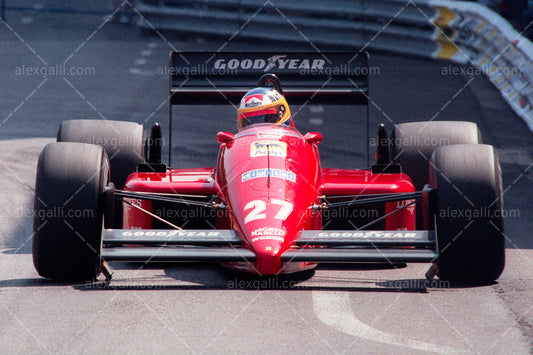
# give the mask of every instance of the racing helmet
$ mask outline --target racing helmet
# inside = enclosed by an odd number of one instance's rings
[[[238,111],[238,129],[239,131],[250,125],[260,123],[274,123],[279,124],[292,125],[290,110],[286,100],[277,90],[270,88],[260,87],[249,91],[245,94],[241,100]]]

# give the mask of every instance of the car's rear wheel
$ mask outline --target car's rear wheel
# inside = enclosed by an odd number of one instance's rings
[[[462,121],[423,121],[398,124],[395,125],[391,136],[391,157],[394,163],[401,165],[402,171],[410,177],[416,191],[420,191],[429,181],[429,162],[432,152],[439,147],[457,144],[478,144],[482,143],[481,133],[475,123]],[[416,225],[417,229],[423,229],[422,207],[420,203],[417,203]]]
[[[75,142],[95,144],[104,147],[110,160],[110,170],[111,180],[117,189],[123,189],[128,176],[135,171],[138,165],[146,162],[146,134],[143,126],[135,122],[131,122],[104,120],[69,120],[62,122],[58,130],[57,139],[58,142]],[[113,228],[122,228],[122,204],[117,204],[114,209]]]
[[[464,283],[486,283],[497,279],[503,271],[505,262],[505,252],[503,228],[503,208],[501,170],[497,154],[492,146],[478,144],[474,145],[457,145],[441,147],[435,150],[431,158],[430,169],[430,187],[437,189],[436,228],[439,252],[438,265],[438,274],[441,279]]]
[[[35,190],[33,230],[33,261],[36,269],[41,276],[55,280],[76,281],[94,280],[100,273],[101,261],[100,256],[102,240],[103,217],[105,202],[105,188],[109,181],[109,161],[105,150],[98,145],[74,143],[51,143],[44,148],[40,155],[38,163]]]

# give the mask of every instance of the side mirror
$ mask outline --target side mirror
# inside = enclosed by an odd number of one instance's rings
[[[234,140],[234,136],[232,133],[228,132],[218,132],[216,136],[216,138],[219,143],[223,143],[226,144]]]
[[[321,133],[315,132],[310,132],[304,135],[304,139],[310,144],[317,144],[321,142],[322,141],[322,137]]]

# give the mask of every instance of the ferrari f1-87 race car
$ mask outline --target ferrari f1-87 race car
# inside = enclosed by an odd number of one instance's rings
[[[102,272],[109,281],[108,261],[139,262],[218,262],[227,267],[261,275],[292,273],[313,268],[320,263],[400,263],[415,262],[431,264],[427,277],[438,275],[440,279],[471,284],[496,280],[503,270],[505,255],[503,231],[501,171],[497,155],[492,146],[481,144],[481,134],[474,123],[460,121],[403,123],[394,125],[390,137],[382,124],[378,128],[375,149],[375,163],[358,170],[322,168],[319,153],[320,133],[301,133],[292,126],[267,123],[250,125],[236,133],[220,132],[215,136],[220,145],[216,166],[190,169],[170,168],[172,150],[169,148],[169,166],[162,163],[162,129],[155,123],[148,138],[142,125],[131,122],[91,120],[68,120],[60,125],[56,143],[47,144],[40,156],[37,169],[34,223],[33,258],[36,269],[43,277],[60,280],[95,280]],[[170,128],[172,124],[172,104],[213,105],[238,103],[247,91],[257,86],[276,89],[291,105],[307,104],[368,105],[368,54],[363,52],[288,53],[270,52],[173,52],[170,56]],[[371,208],[380,212],[378,217],[356,212]],[[367,108],[367,147],[370,146]]]

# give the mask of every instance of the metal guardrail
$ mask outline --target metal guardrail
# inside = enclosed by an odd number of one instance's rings
[[[481,71],[499,90],[504,98],[517,115],[521,117],[533,133],[533,44],[519,33],[503,18],[489,9],[477,3],[433,0],[428,0],[427,4],[446,11],[448,15],[441,25],[452,30],[448,31],[454,35],[449,38],[457,48],[456,57],[464,57],[459,61],[465,61]]]
[[[27,0],[0,0],[0,19],[7,22],[6,12],[11,11],[31,13],[46,13],[69,14],[98,15],[110,15],[112,12],[110,2],[104,2],[72,1],[50,0],[33,1]]]
[[[190,34],[223,37],[227,38],[237,36],[244,39],[274,40],[301,43],[311,42],[317,45],[348,48],[366,48],[411,55],[430,56],[439,51],[439,44],[432,39],[435,35],[435,29],[417,8],[397,1],[341,0],[308,0],[304,2],[281,1],[276,3],[254,0],[214,0],[152,1],[138,1],[136,8],[144,17],[138,26],[150,30],[152,26],[161,31],[169,30]],[[423,12],[429,16],[435,16],[435,9],[425,6]]]
[[[469,64],[486,74],[517,114],[523,118],[533,133],[533,44],[516,32],[503,18],[480,4],[463,1],[435,0],[308,0],[299,2],[252,0],[138,0],[135,8],[143,15],[137,26],[148,30],[173,31],[202,36],[218,36],[232,39],[236,37],[266,41],[286,41],[292,43],[311,43],[324,48],[368,49],[447,60],[462,64]]]

